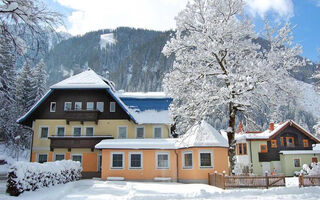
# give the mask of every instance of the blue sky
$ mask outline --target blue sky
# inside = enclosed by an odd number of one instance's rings
[[[107,28],[115,28],[121,26],[125,26],[158,30],[166,30],[175,28],[174,17],[185,7],[187,0],[89,0],[44,0],[49,7],[60,12],[66,17],[65,20],[66,27],[59,28],[59,30],[64,30],[74,35],[83,34],[90,31]],[[260,31],[263,24],[263,17],[266,17],[277,22],[289,21],[296,26],[294,33],[294,41],[304,46],[302,55],[314,61],[320,61],[320,56],[317,50],[320,46],[320,0],[245,0],[248,4],[247,13],[251,15],[254,19],[257,31]]]

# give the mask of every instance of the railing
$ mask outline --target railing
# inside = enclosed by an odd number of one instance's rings
[[[318,176],[304,176],[302,173],[299,177],[299,187],[317,186],[320,186],[320,178],[319,174]]]
[[[285,176],[268,176],[268,173],[264,176],[226,176],[225,173],[218,173],[214,172],[216,173],[209,173],[209,185],[212,185],[223,189],[230,188],[259,188],[263,187],[267,188],[272,187],[285,186]]]
[[[80,121],[82,124],[85,121],[94,121],[97,125],[98,119],[98,118],[100,111],[96,110],[67,110],[69,111],[65,111],[65,115],[67,122],[68,125],[70,121]]]
[[[258,153],[259,161],[260,162],[268,162],[272,161],[273,158],[267,153],[258,152],[260,153]]]

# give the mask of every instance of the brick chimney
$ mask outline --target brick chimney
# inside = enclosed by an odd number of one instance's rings
[[[274,123],[272,122],[269,124],[269,128],[270,132],[274,130]]]

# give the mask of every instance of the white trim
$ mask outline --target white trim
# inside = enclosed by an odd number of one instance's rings
[[[189,169],[193,169],[194,158],[193,157],[193,151],[182,151],[182,169],[184,170]],[[193,165],[189,166],[185,166],[185,154],[191,154],[192,156],[192,163],[191,164]]]
[[[90,101],[91,102],[86,102],[86,110],[94,110],[94,102]],[[92,102],[92,109],[88,109],[88,104],[91,104]]]
[[[125,138],[119,138],[119,129],[122,128],[126,128],[126,138],[124,139],[127,139],[128,137],[128,126],[122,125],[118,126],[117,127],[117,138],[119,139],[123,139]]]
[[[47,161],[45,162],[48,162],[48,153],[37,153],[37,161],[39,164],[39,156],[42,155],[46,155],[47,157]]]
[[[144,139],[145,137],[145,127],[143,126],[136,126],[135,129],[135,138],[138,139]],[[138,130],[137,132],[138,127],[139,128],[143,128],[143,137],[142,138],[138,138],[137,135]]]
[[[83,109],[82,104],[82,102],[75,102],[74,106],[74,110],[82,110]],[[76,106],[78,104],[80,104],[80,109],[77,109]]]
[[[57,155],[63,155],[64,157],[64,161],[66,158],[66,154],[64,153],[54,153],[54,160],[57,161],[56,158]]]
[[[128,156],[129,155],[128,163],[129,161],[128,165],[128,169],[131,170],[139,170],[143,169],[143,153],[141,152],[129,152]],[[131,164],[131,155],[132,155],[135,154],[139,154],[141,157],[140,163],[140,167],[132,167]]]
[[[83,157],[82,154],[72,154],[71,153],[70,158],[73,162],[73,156],[81,156],[81,162],[80,162],[82,166],[83,161]]]
[[[160,151],[162,152],[156,152],[156,165],[155,165],[157,170],[166,170],[170,169],[170,152],[164,152]],[[168,155],[168,167],[159,167],[158,164],[158,155]]]
[[[214,150],[199,150],[198,153],[198,166],[201,170],[202,169],[214,168],[213,151]],[[201,153],[210,153],[211,155],[211,166],[201,166]]]
[[[301,162],[301,158],[300,157],[298,158],[293,158],[293,167],[296,168],[301,168],[302,166]],[[295,160],[299,160],[299,165],[301,166],[297,167],[295,165]]]
[[[111,101],[109,105],[109,112],[116,112],[116,102]],[[114,105],[114,110],[110,109],[113,107],[110,105]]]
[[[125,161],[124,163],[125,158],[123,157],[125,157],[124,152],[110,152],[110,168],[111,170],[116,169],[125,169]],[[116,154],[122,154],[122,167],[113,167],[113,155]]]
[[[57,107],[57,103],[55,102],[50,102],[50,112],[56,112]],[[52,106],[54,103],[55,105],[55,109],[53,111]]]
[[[66,134],[66,126],[60,125],[58,126],[56,126],[55,131],[55,135],[58,136],[58,128],[64,128],[64,132],[63,136],[67,135]]]
[[[96,135],[95,134],[95,127],[93,126],[84,126],[84,135],[87,136],[88,136],[86,130],[88,128],[93,128],[93,135],[92,136]]]
[[[101,112],[104,112],[104,102],[98,102],[96,104],[96,109],[100,111]],[[98,104],[101,104],[102,103],[102,111],[99,110],[98,108]]]
[[[80,132],[80,136],[82,136],[82,126],[72,126],[72,135],[75,136],[74,133],[74,128],[80,128],[81,129]],[[76,137],[77,137],[77,136],[76,135]]]
[[[66,104],[69,103],[71,104],[70,109],[71,111],[72,109],[72,102],[64,102],[64,111],[70,111],[66,109]]]
[[[38,138],[42,140],[44,139],[48,139],[49,133],[50,131],[49,126],[45,125],[41,125],[43,126],[39,126],[38,134]],[[41,132],[42,128],[48,128],[48,130],[47,137],[41,137]]]
[[[163,130],[162,126],[153,126],[153,138],[158,139],[164,138],[163,137]],[[161,130],[161,137],[160,138],[156,138],[155,135],[155,130],[156,128],[160,128]]]

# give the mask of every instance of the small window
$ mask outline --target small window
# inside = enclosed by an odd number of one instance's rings
[[[116,110],[116,103],[114,102],[110,102],[110,112],[115,112]]]
[[[70,111],[72,108],[72,102],[65,102],[64,109],[64,111]]]
[[[312,163],[318,163],[318,158],[316,157],[312,157]]]
[[[81,136],[81,127],[73,127],[73,135],[76,136]]]
[[[309,147],[309,143],[308,139],[303,139],[303,146],[305,147]]]
[[[154,138],[155,138],[157,139],[162,138],[162,128],[160,127],[154,127]]]
[[[94,110],[94,103],[92,102],[87,102],[87,110]]]
[[[192,152],[184,152],[183,155],[183,162],[182,162],[183,164],[183,168],[188,169],[192,168],[193,166],[193,159],[192,154],[193,156]]]
[[[47,162],[48,157],[47,154],[39,154],[38,157],[38,162],[41,163]]]
[[[82,102],[75,102],[75,110],[82,110]]]
[[[157,168],[160,169],[168,169],[169,167],[169,153],[157,153]]]
[[[271,148],[277,148],[277,140],[271,140]]]
[[[65,134],[65,127],[57,127],[57,130],[56,135],[59,136],[64,136]]]
[[[124,154],[122,153],[112,153],[111,160],[112,158],[111,165],[112,163],[111,168],[119,169],[121,169],[125,166],[123,166],[124,160]]]
[[[93,136],[94,134],[94,127],[86,127],[85,130],[86,132],[86,136]]]
[[[129,163],[130,163],[129,167],[133,169],[141,169],[142,167],[142,154],[140,153],[130,153],[129,156],[130,154],[130,159]]]
[[[77,161],[81,163],[82,163],[82,156],[80,155],[72,155],[72,159],[73,161]]]
[[[56,102],[51,102],[50,105],[50,112],[56,112]]]
[[[281,145],[283,148],[284,144],[284,138],[282,137],[280,137]]]
[[[101,112],[104,112],[104,102],[97,102],[97,110]]]
[[[40,130],[40,138],[48,138],[48,136],[49,128],[47,127],[41,127]]]
[[[63,154],[57,154],[56,153],[55,158],[56,161],[63,160],[65,159],[65,155]]]
[[[199,155],[200,161],[200,168],[207,168],[211,167],[209,168],[213,167],[212,160],[213,162],[212,157],[212,152],[200,152],[200,157]]]
[[[268,152],[267,145],[265,144],[261,144],[260,147],[260,152],[263,153],[267,153]]]
[[[144,127],[137,127],[136,130],[136,138],[139,139],[143,139],[144,137]]]
[[[301,167],[300,160],[301,159],[294,159],[294,167]]]
[[[241,143],[237,144],[237,153],[236,151],[237,155],[246,155],[247,153],[247,144],[245,143]]]
[[[294,147],[295,146],[294,143],[294,138],[292,137],[286,137],[286,143],[287,147]]]
[[[127,137],[127,127],[118,127],[118,139],[126,139]]]

